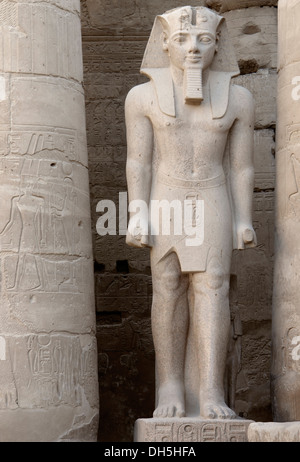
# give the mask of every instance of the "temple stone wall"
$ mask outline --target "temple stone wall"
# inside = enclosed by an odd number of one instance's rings
[[[124,102],[127,92],[135,85],[147,80],[139,74],[140,64],[155,16],[169,9],[189,3],[193,6],[204,5],[204,1],[154,0],[81,0],[85,96],[86,105],[95,270],[100,398],[100,421],[106,423],[100,426],[99,441],[132,441],[134,420],[141,417],[151,417],[154,405],[155,366],[150,323],[151,293],[151,277],[148,251],[126,247],[124,236],[97,236],[96,223],[100,215],[96,211],[97,202],[106,198],[118,204],[119,193],[126,191],[125,165],[126,159],[126,145],[124,115]],[[276,99],[277,33],[277,1],[221,1],[207,0],[210,4],[226,17],[241,71],[235,82],[246,87],[254,94],[256,103],[254,219],[258,240],[258,248],[235,253],[233,261],[231,292],[231,305],[235,313],[233,346],[242,341],[242,357],[234,356],[230,359],[239,363],[236,393],[236,412],[242,417],[260,421],[272,421],[270,399],[271,311],[273,259]]]
[[[233,261],[232,276],[234,283],[231,288],[232,302],[238,305],[242,324],[242,354],[241,369],[237,379],[235,411],[240,415],[258,421],[272,420],[270,401],[271,310],[272,306],[272,288],[274,249],[274,198],[275,176],[275,148],[277,65],[277,7],[271,6],[278,2],[247,1],[233,2],[222,2],[229,6],[234,3],[250,7],[224,12],[235,49],[241,72],[240,76],[235,79],[236,83],[250,89],[255,99],[256,106],[254,162],[255,168],[254,209],[254,224],[258,240],[258,248],[235,253]]]

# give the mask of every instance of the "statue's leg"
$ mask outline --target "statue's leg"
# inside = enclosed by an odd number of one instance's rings
[[[156,264],[152,266],[153,293],[152,316],[152,328],[156,357],[156,366],[158,386],[157,395],[157,407],[154,413],[154,417],[183,417],[185,413],[184,380],[184,366],[185,352],[188,324],[188,303],[187,299],[188,281],[188,276],[182,274],[177,255],[172,253]]]
[[[230,330],[229,287],[230,257],[227,262],[223,257],[222,261],[217,257],[212,257],[209,262],[206,273],[193,273],[192,280],[195,300],[193,321],[197,339],[197,345],[200,379],[199,402],[200,400],[200,413],[202,417],[211,419],[218,418],[235,418],[235,413],[225,404],[224,387],[224,377],[227,355]]]

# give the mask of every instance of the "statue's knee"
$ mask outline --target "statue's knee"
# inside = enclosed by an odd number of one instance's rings
[[[206,283],[209,288],[215,290],[223,288],[224,290],[225,291],[229,289],[229,280],[225,273],[222,262],[221,262],[219,258],[215,257],[214,256],[209,263],[208,268],[206,274]]]
[[[193,291],[196,296],[203,296],[205,295],[209,297],[213,294],[217,294],[223,298],[228,297],[229,291],[229,282],[227,276],[223,272],[219,271],[220,272],[215,272],[205,273],[199,277],[194,279],[193,286]]]
[[[197,295],[205,294],[212,290],[218,290],[224,287],[224,278],[223,274],[209,273],[210,274],[205,273],[202,278],[197,278],[194,281],[193,285],[194,293]]]
[[[221,268],[208,272],[206,276],[206,283],[209,288],[215,290],[219,289],[223,286],[224,282],[224,274]]]
[[[178,291],[182,284],[182,281],[181,274],[171,269],[167,269],[161,276],[160,281],[160,285],[161,289],[170,293],[174,293]]]

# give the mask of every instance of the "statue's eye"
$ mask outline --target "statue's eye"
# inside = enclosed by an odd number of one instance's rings
[[[173,39],[173,41],[177,43],[181,43],[185,42],[186,39],[184,35],[177,35],[179,36],[175,36]]]
[[[206,36],[201,36],[199,39],[201,43],[207,43],[207,44],[212,42],[212,39],[210,37]]]

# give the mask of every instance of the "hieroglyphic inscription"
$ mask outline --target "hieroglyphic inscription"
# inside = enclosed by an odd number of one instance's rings
[[[151,276],[145,275],[132,275],[128,274],[124,275],[100,274],[96,276],[96,293],[97,311],[119,311],[134,312],[138,309],[140,313],[150,310],[152,298]]]
[[[173,431],[173,425],[171,424],[157,424],[155,427],[155,442],[171,442],[173,441],[172,437]]]
[[[29,291],[55,293],[61,292],[64,293],[83,293],[85,288],[83,283],[85,267],[84,266],[84,259],[79,259],[72,261],[63,260],[59,261],[43,258],[39,256],[26,253],[18,256],[7,256],[4,260],[4,272],[6,279],[6,288],[11,292]]]
[[[284,373],[288,371],[300,372],[300,333],[298,329],[294,327],[290,327],[290,328],[286,330],[286,333],[282,340],[282,349],[281,347],[283,371]]]
[[[10,1],[6,0],[2,0],[0,4],[0,23],[2,27],[5,26],[16,27],[17,25],[17,5],[14,3]]]
[[[33,407],[57,406],[61,404],[72,406],[80,406],[82,402],[84,389],[88,399],[92,399],[87,390],[95,378],[96,348],[95,340],[91,336],[88,341],[82,342],[80,336],[68,334],[34,334],[23,337],[10,337],[6,339],[8,352],[7,359],[0,362],[0,375],[5,374],[8,380],[8,367],[11,378],[10,400],[0,399],[0,409],[20,407]],[[8,359],[13,357],[13,362]],[[91,401],[91,405],[95,404]]]
[[[274,131],[270,129],[264,129],[262,130],[256,130],[254,136],[255,147],[254,148],[255,181],[255,191],[266,190],[273,190],[275,186],[275,140],[274,142],[275,135]]]
[[[71,13],[44,2],[27,4],[1,0],[0,5],[0,21],[2,31],[0,35],[0,68],[2,72],[30,73],[66,77],[82,81],[82,62],[80,30],[80,21],[77,15]]]
[[[90,224],[88,215],[89,205],[89,199],[87,193],[80,188],[83,179],[87,178],[87,173],[85,168],[67,161],[48,159],[30,158],[26,155],[21,157],[0,157],[0,182],[3,176],[1,200],[4,211],[0,219],[0,247],[6,254],[3,260],[3,270],[5,277],[6,288],[10,291],[17,291],[65,292],[78,293],[83,291],[83,279],[85,257],[88,253],[84,245]],[[15,150],[21,146],[14,145]],[[7,203],[12,204],[8,208]]]
[[[198,440],[198,430],[196,425],[188,424],[183,424],[178,430],[178,441],[183,442],[197,442]]]
[[[9,185],[3,189],[5,200],[10,200],[11,206],[8,214],[1,217],[0,233],[2,246],[15,251],[16,233],[18,237],[17,251],[25,248],[33,252],[38,252],[45,250],[59,252],[60,247],[64,247],[64,252],[70,255],[76,255],[76,243],[78,239],[74,234],[73,224],[69,220],[78,218],[78,214],[83,212],[87,194],[78,187],[80,176],[86,175],[85,170],[70,163],[55,160],[39,159],[19,159],[1,158],[0,163],[0,177],[5,177],[9,183],[16,186],[17,192],[11,197]],[[18,235],[23,232],[28,233],[28,241]],[[11,232],[12,226],[16,226],[19,222],[19,233],[15,230]],[[55,228],[56,232],[49,233],[49,226]],[[82,225],[79,217],[78,226]],[[35,222],[35,226],[30,229],[33,222]],[[52,233],[52,240],[48,237]]]
[[[54,151],[47,151],[51,146],[42,146],[42,155],[47,158],[40,158],[39,154],[30,155],[17,151],[22,145],[13,144],[14,156],[0,157],[0,181],[2,213],[0,219],[0,246],[3,253],[2,263],[3,285],[15,316],[30,328],[42,328],[42,316],[37,319],[34,314],[38,308],[43,315],[44,325],[49,329],[60,324],[71,328],[74,323],[72,319],[79,324],[75,315],[79,313],[83,306],[90,306],[89,280],[92,271],[89,258],[91,254],[88,236],[90,232],[89,207],[89,197],[83,186],[88,183],[87,170],[78,163],[63,159],[63,151],[60,158]],[[54,312],[62,311],[64,306],[69,308],[65,313],[66,320],[54,321]],[[60,132],[53,130],[53,142],[56,135],[68,138],[75,133],[71,131]],[[50,142],[44,133],[44,142]],[[47,308],[47,302],[51,305],[52,309]],[[54,296],[56,301],[53,306]]]
[[[169,423],[163,419],[139,419],[136,423],[136,428],[137,442],[162,442],[160,441],[171,442],[189,443],[198,442],[247,442],[247,429],[252,421],[240,420],[227,421],[213,420],[189,419],[185,418],[183,419],[172,419]]]
[[[43,126],[19,126],[8,132],[2,131],[0,133],[0,155],[5,156],[9,155],[14,156],[36,156],[42,153],[44,157],[47,153],[51,152],[51,155],[63,160],[78,161],[78,155],[76,151],[76,145],[77,139],[75,130],[64,128],[54,128]]]

